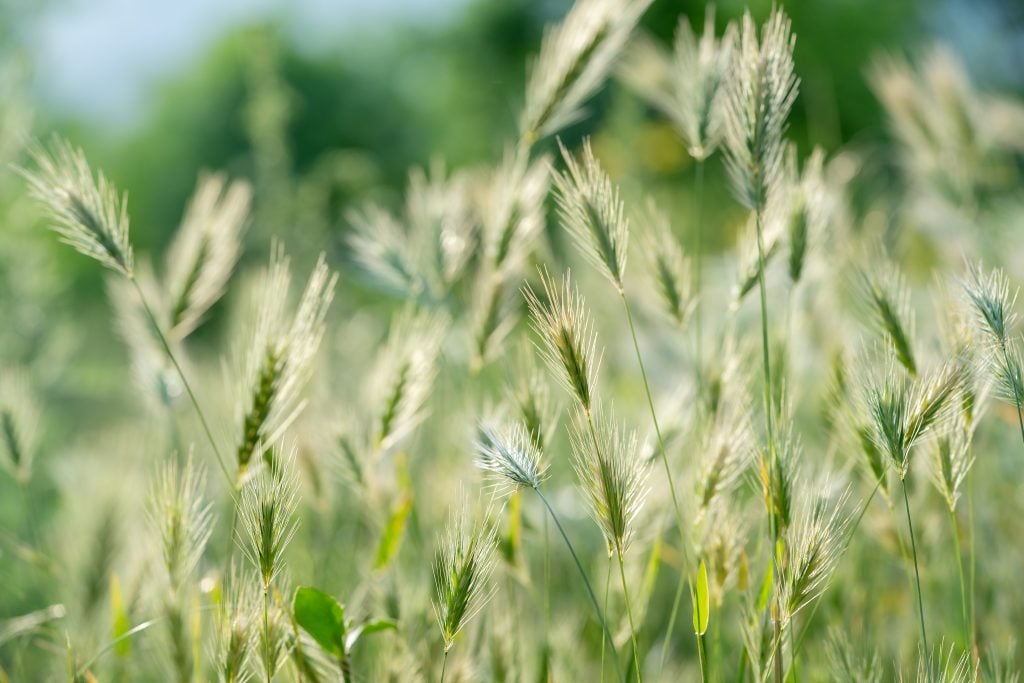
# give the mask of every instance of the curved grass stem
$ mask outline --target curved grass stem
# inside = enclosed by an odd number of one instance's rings
[[[901,479],[904,500],[911,545],[914,568],[917,593],[918,611],[921,633],[922,642],[926,656],[930,651],[928,643],[925,623],[923,601],[915,537],[909,503],[909,497],[905,479]]]
[[[590,582],[575,550],[559,519],[550,503],[538,487],[534,489],[542,501],[564,541],[571,555],[580,576],[606,639],[610,647],[617,676],[619,668],[618,659],[613,639]]]

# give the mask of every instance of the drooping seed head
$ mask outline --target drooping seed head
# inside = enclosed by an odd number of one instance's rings
[[[491,582],[491,573],[493,569],[495,538],[487,520],[474,521],[469,513],[468,503],[464,500],[452,507],[446,533],[441,540],[434,566],[435,600],[434,609],[446,651],[450,650],[458,633],[485,605],[493,593]]]
[[[133,275],[133,253],[129,238],[129,223],[126,197],[118,195],[117,190],[101,172],[94,174],[81,150],[75,148],[61,138],[55,137],[49,151],[38,145],[31,151],[36,170],[20,170],[28,183],[32,196],[41,203],[51,223],[52,229],[60,235],[63,241],[78,251],[126,277]]]
[[[151,489],[149,511],[149,522],[159,540],[168,586],[176,593],[197,565],[212,532],[213,520],[211,504],[204,502],[205,473],[194,463],[191,452],[185,464],[179,468],[176,464],[170,463],[161,468]]]
[[[560,130],[582,118],[584,104],[602,85],[642,14],[650,4],[651,0],[577,0],[561,24],[546,30],[539,53],[531,67],[527,82],[524,107],[520,119],[520,138],[529,145]]]
[[[546,475],[546,465],[542,460],[542,453],[534,443],[528,430],[522,422],[515,422],[503,428],[498,428],[492,425],[481,425],[479,438],[476,445],[477,457],[475,461],[476,466],[488,474],[493,488],[501,495],[506,495],[520,488],[539,488]]]
[[[597,342],[585,304],[567,271],[560,288],[545,272],[541,274],[545,297],[543,302],[529,286],[525,288],[524,293],[530,310],[533,327],[540,339],[539,350],[551,369],[560,379],[565,387],[577,400],[585,412],[589,412],[592,406],[598,368],[600,360],[596,350]]]
[[[797,94],[798,82],[794,72],[793,55],[795,40],[789,20],[781,9],[775,8],[759,34],[749,11],[744,15],[730,65],[725,104],[725,143],[726,163],[735,194],[742,204],[752,210],[763,209],[783,174],[786,120]]]
[[[635,521],[644,503],[647,492],[646,482],[649,462],[643,455],[642,445],[635,431],[611,425],[604,416],[596,412],[589,419],[582,411],[577,414],[571,432],[574,466],[593,518],[604,534],[609,553],[625,554],[635,534]]]
[[[622,290],[628,248],[629,224],[619,192],[596,159],[589,140],[584,141],[580,157],[574,158],[560,142],[561,151],[567,170],[555,177],[556,195],[560,220],[572,236],[578,247],[587,257],[618,289]]]
[[[888,342],[900,363],[912,377],[918,373],[917,361],[914,350],[914,323],[909,304],[909,292],[904,278],[893,264],[884,264],[870,269],[860,269],[857,274],[857,285],[874,327]]]
[[[235,181],[229,185],[225,174],[203,175],[200,178],[180,227],[169,248],[166,264],[168,330],[171,336],[178,339],[188,336],[201,322],[211,307],[223,294],[241,251],[241,237],[248,221],[252,192],[251,186],[246,181]]]

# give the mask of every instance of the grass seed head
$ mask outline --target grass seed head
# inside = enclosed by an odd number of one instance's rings
[[[493,488],[501,495],[506,495],[520,488],[539,488],[546,475],[546,466],[542,460],[542,453],[535,444],[526,426],[520,422],[515,422],[502,429],[489,425],[480,425],[480,437],[476,445],[477,455],[476,466],[488,474]]]

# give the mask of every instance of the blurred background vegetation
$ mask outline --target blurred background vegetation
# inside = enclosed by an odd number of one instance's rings
[[[468,167],[500,159],[504,142],[514,137],[529,55],[537,52],[544,26],[565,14],[569,0],[391,0],[373,12],[344,0],[333,17],[331,2],[227,3],[207,25],[202,2],[171,3],[150,13],[124,1],[0,0],[0,139],[42,137],[59,130],[129,195],[133,242],[140,252],[157,251],[167,245],[201,169],[222,170],[255,183],[254,214],[242,261],[263,264],[273,235],[282,237],[303,268],[324,248],[332,264],[347,263],[345,210],[368,199],[399,206],[409,169],[441,158],[449,169]],[[817,144],[831,153],[845,147],[872,149],[888,144],[880,105],[868,87],[864,72],[872,57],[885,51],[913,55],[937,40],[953,45],[979,89],[1024,95],[1024,5],[1014,0],[819,0],[781,3],[793,19],[801,91],[791,119],[791,135],[804,155]],[[113,336],[100,268],[53,240],[23,196],[23,182],[7,165],[23,160],[15,150],[0,149],[0,187],[0,359],[4,365],[35,367],[49,415],[40,449],[50,461],[70,456],[88,419],[134,400],[130,392],[113,390],[126,384],[129,370]],[[564,136],[569,144],[593,131],[601,160],[629,194],[641,187],[677,215],[689,207],[691,160],[671,126],[614,79],[589,106],[592,115]],[[15,551],[10,544],[0,556],[0,617],[22,614],[45,603],[41,586],[3,556]],[[45,527],[59,484],[37,477],[29,519],[13,511],[26,504],[7,478],[0,480],[0,519]],[[718,163],[712,165],[710,225],[733,226],[710,235],[708,250],[729,248],[744,212],[730,200]],[[655,0],[641,27],[667,43],[681,14],[702,21],[703,3]],[[340,268],[345,293],[335,313],[381,305],[346,267]],[[719,29],[749,6],[759,22],[768,14],[771,2],[723,0],[717,3]],[[882,157],[867,183],[883,191],[898,173]],[[216,337],[220,318],[214,315],[198,335]],[[20,529],[1,529],[6,539],[22,534]]]

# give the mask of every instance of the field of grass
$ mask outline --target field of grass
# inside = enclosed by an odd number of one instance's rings
[[[273,135],[274,97],[250,117],[263,142],[253,178],[196,168],[196,188],[168,245],[141,245],[133,239],[131,180],[116,184],[61,134],[37,138],[13,95],[0,104],[0,157],[5,163],[0,274],[0,681],[773,681],[1016,681],[1023,661],[1013,641],[1024,620],[1024,467],[1024,360],[1016,291],[1024,276],[1024,102],[973,86],[956,54],[940,45],[862,65],[888,123],[877,144],[803,150],[790,140],[789,122],[800,93],[799,41],[784,10],[693,26],[684,18],[668,44],[637,28],[652,0],[581,0],[545,33],[527,70],[516,131],[493,130],[500,153],[487,164],[449,169],[441,159],[410,171],[403,197],[347,201],[336,234],[308,228],[318,186],[273,175],[286,150]],[[630,92],[637,108],[681,143],[689,158],[677,184],[650,190],[613,122],[581,139],[574,132],[610,81]]]

